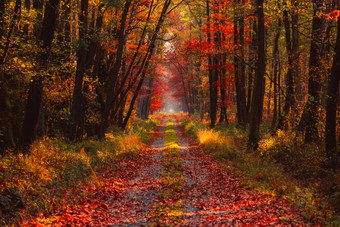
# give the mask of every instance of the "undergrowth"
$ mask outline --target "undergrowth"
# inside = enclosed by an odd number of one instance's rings
[[[247,130],[240,128],[236,124],[226,125],[219,125],[213,130],[204,125],[199,121],[195,119],[183,119],[182,124],[188,134],[194,138],[202,146],[217,160],[223,165],[227,163],[235,168],[232,172],[243,179],[242,183],[245,186],[261,192],[283,197],[295,203],[302,211],[302,216],[308,221],[312,223],[319,223],[329,225],[340,225],[340,217],[337,213],[340,201],[340,173],[327,173],[322,167],[325,160],[325,155],[323,149],[316,144],[310,145],[303,144],[303,139],[296,136],[291,133],[280,131],[273,137],[268,132],[261,141],[260,146],[257,152],[248,152],[245,145],[247,141]],[[230,167],[225,169],[230,172]],[[264,133],[267,130],[262,129]]]
[[[15,154],[10,150],[7,154],[0,158],[0,226],[17,225],[22,219],[26,220],[41,213],[48,214],[54,210],[63,206],[65,202],[63,197],[66,193],[81,184],[100,184],[97,175],[98,172],[110,166],[110,164],[125,155],[133,155],[137,153],[148,139],[148,133],[158,124],[152,120],[147,121],[140,121],[128,130],[123,132],[107,133],[104,140],[92,140],[90,139],[80,142],[71,143],[65,140],[57,138],[46,138],[35,143],[32,148],[29,155]]]

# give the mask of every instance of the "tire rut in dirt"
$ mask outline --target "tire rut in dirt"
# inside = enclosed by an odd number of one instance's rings
[[[157,196],[161,189],[160,180],[161,182],[161,172],[162,168],[161,164],[163,159],[164,141],[165,126],[168,121],[163,120],[159,128],[156,132],[156,139],[150,144],[149,148],[140,155],[143,160],[143,165],[140,169],[136,169],[138,172],[134,178],[128,182],[126,187],[122,190],[126,192],[121,193],[122,197],[117,201],[113,201],[113,207],[110,212],[112,216],[120,216],[121,218],[109,226],[148,226],[152,223],[149,218],[149,214],[155,204],[157,204]]]

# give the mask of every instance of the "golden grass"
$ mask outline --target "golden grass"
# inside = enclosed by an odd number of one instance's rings
[[[129,131],[114,133],[107,133],[104,140],[85,140],[81,142],[73,143],[56,138],[54,139],[48,138],[36,142],[33,146],[29,155],[18,154],[9,151],[7,155],[0,157],[0,226],[13,225],[17,225],[20,219],[26,219],[41,213],[49,213],[51,210],[61,206],[64,202],[63,195],[80,184],[84,183],[93,184],[97,184],[99,180],[96,175],[97,172],[107,167],[122,154],[135,154],[139,152],[143,146],[143,142],[147,137],[148,132],[154,128],[157,124],[152,120],[141,122],[144,127],[140,130],[140,125],[135,125],[134,129]],[[23,207],[17,207],[14,203],[10,201],[10,198],[19,198],[25,206]]]
[[[222,136],[220,133],[215,131],[211,129],[201,129],[197,131],[197,137],[199,144],[206,148],[208,150],[215,156],[228,156],[234,153],[235,147],[234,141],[230,137],[226,136]]]
[[[142,139],[139,135],[127,135],[120,140],[118,144],[119,144],[119,150],[118,148],[119,154],[126,153],[137,153],[142,147],[143,146]]]
[[[312,183],[317,180],[322,170],[320,166],[325,162],[325,155],[321,147],[315,144],[308,145],[304,144],[303,139],[290,132],[278,131],[275,136],[267,135],[260,141],[260,145],[257,151],[252,153],[246,150],[246,146],[240,146],[240,142],[246,143],[246,136],[235,127],[230,126],[217,127],[214,130],[208,129],[200,121],[187,119],[183,123],[186,131],[195,138],[202,147],[223,166],[226,164],[235,167],[235,173],[237,177],[242,176],[241,184],[261,192],[285,197],[296,204],[299,207],[306,210],[302,214],[306,220],[312,223],[318,220],[325,225],[338,226],[340,222],[340,217],[333,209],[329,209],[329,204],[322,200],[318,191],[316,191],[321,189]],[[333,176],[331,181],[325,184],[332,185],[333,194],[329,195],[332,200],[338,204],[339,198],[338,187],[334,180],[337,176]],[[230,167],[225,170],[230,172]]]

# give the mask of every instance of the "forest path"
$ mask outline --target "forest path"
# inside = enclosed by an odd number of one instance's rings
[[[297,215],[297,210],[289,205],[287,201],[268,195],[259,194],[240,187],[239,179],[234,176],[231,172],[227,173],[222,168],[217,162],[190,138],[186,134],[175,118],[174,121],[174,126],[178,139],[182,161],[182,166],[185,185],[182,194],[183,213],[181,219],[177,224],[180,226],[244,226],[261,225],[265,226],[272,225],[290,225],[301,218]]]
[[[176,173],[181,181],[178,188],[167,190],[165,183],[169,177],[164,173],[167,156],[166,146],[164,138],[169,128],[165,118],[155,132],[150,146],[143,150],[137,155],[126,157],[116,164],[112,174],[102,178],[102,187],[91,187],[87,189],[88,193],[78,204],[62,210],[51,218],[50,226],[163,226],[167,225],[176,226],[213,226],[276,225],[290,225],[300,219],[295,209],[290,207],[287,201],[272,196],[255,193],[240,187],[239,180],[226,171],[191,139],[187,137],[184,131],[175,118],[172,119],[174,123],[172,127],[178,139],[178,154],[177,158],[171,154],[174,162],[178,164],[176,168]],[[172,182],[170,187],[179,182]],[[173,207],[177,207],[175,212]]]

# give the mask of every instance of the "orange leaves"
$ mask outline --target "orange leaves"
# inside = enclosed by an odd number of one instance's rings
[[[158,146],[156,142],[161,141],[164,135],[156,131],[153,146],[145,149],[139,155],[123,157],[112,166],[109,171],[103,173],[100,186],[83,185],[66,198],[74,198],[73,202],[63,209],[57,210],[53,218],[42,218],[30,223],[30,226],[42,226],[50,224],[54,226],[101,226],[150,225],[150,220],[156,220],[165,225],[194,226],[244,226],[293,225],[302,220],[297,213],[297,208],[291,207],[287,201],[270,195],[261,194],[249,191],[239,185],[239,179],[231,172],[226,173],[221,166],[197,145],[183,135],[183,131],[176,131],[179,143],[180,151],[175,155],[163,157],[163,142]],[[161,172],[168,168],[177,176],[181,176],[175,182],[164,176],[163,182]],[[160,196],[162,186],[167,184],[176,187],[164,196]],[[176,161],[169,165],[160,166],[162,162],[169,159]],[[176,186],[177,182],[181,183],[180,188]],[[177,209],[169,209],[173,206]],[[177,175],[178,170],[181,175]]]
[[[338,19],[340,16],[340,10],[335,10],[329,13],[330,14],[325,14],[321,13],[318,15],[321,19],[322,16],[325,16],[327,20],[331,21],[334,20],[338,20]]]
[[[133,51],[137,50],[138,46],[138,45],[127,43],[126,44],[126,48],[129,50],[133,50]],[[148,48],[149,47],[145,45],[141,45],[140,50],[143,51],[147,50]]]

